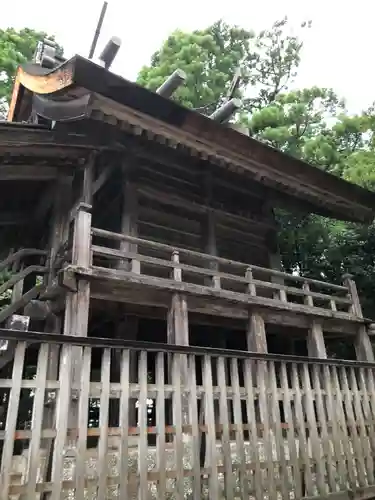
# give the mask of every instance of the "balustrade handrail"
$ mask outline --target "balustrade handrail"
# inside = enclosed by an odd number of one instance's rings
[[[48,251],[32,248],[25,248],[17,251],[8,256],[7,258],[0,262],[0,272],[7,268],[16,261],[29,256],[46,256]]]
[[[0,329],[0,339],[11,341],[25,342],[28,344],[41,344],[45,343],[107,349],[128,349],[138,351],[175,353],[191,355],[232,358],[295,363],[300,364],[315,364],[333,366],[331,365],[364,368],[375,368],[375,362],[357,361],[347,360],[331,358],[327,359],[302,356],[278,354],[266,353],[259,353],[247,351],[195,346],[180,345],[141,341],[105,338],[90,337],[66,336],[59,334],[44,333],[32,331],[25,332],[7,329]]]
[[[36,265],[32,265],[25,268],[19,272],[15,274],[12,275],[10,279],[3,283],[0,287],[0,295],[2,294],[21,280],[25,278],[29,275],[33,273],[44,273],[47,271],[47,267],[43,266]]]
[[[152,248],[169,252],[178,252],[182,255],[198,258],[211,262],[215,262],[240,268],[244,271],[248,269],[266,274],[270,276],[279,277],[302,283],[306,283],[330,289],[335,291],[348,292],[348,288],[343,285],[333,284],[315,279],[292,275],[284,272],[255,265],[250,265],[245,263],[207,254],[162,243],[124,234],[117,233],[93,227],[91,229],[91,235],[119,241],[126,241],[130,243],[147,246]]]
[[[249,279],[245,277],[218,271],[213,271],[208,269],[173,261],[144,255],[133,252],[122,251],[96,245],[92,245],[92,250],[94,255],[103,255],[107,257],[114,257],[120,259],[135,259],[146,264],[177,269],[191,273],[217,277],[221,279],[225,279],[236,282],[245,284],[249,284]],[[309,296],[313,298],[327,300],[334,298],[336,303],[345,304],[352,304],[351,298],[332,296],[327,294],[303,290],[303,289],[276,283],[254,279],[250,282],[256,286],[262,288],[266,288],[277,291],[283,290],[287,293],[304,297]],[[345,287],[346,293],[348,291]]]

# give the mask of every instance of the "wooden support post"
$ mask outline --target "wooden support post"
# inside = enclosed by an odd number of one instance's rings
[[[205,171],[204,180],[204,196],[207,208],[207,212],[205,215],[205,220],[202,229],[204,253],[215,257],[218,256],[216,229],[216,214],[214,208],[212,207],[213,197],[213,178],[211,170]],[[209,267],[213,272],[212,278],[205,279],[205,284],[208,286],[212,286],[217,289],[220,289],[220,278],[214,274],[220,269],[217,261],[213,260],[209,262]]]
[[[343,274],[343,281],[348,290],[348,294],[352,302],[351,307],[351,313],[361,318],[363,317],[362,310],[355,281],[353,280],[353,276],[349,274],[345,274],[344,276]]]
[[[53,283],[55,276],[55,271],[54,266],[56,257],[59,251],[69,238],[69,212],[71,207],[72,197],[72,178],[70,177],[60,176],[55,185],[50,237],[49,242],[50,251],[49,252],[49,272],[47,280],[47,284],[50,285]]]
[[[94,153],[87,163],[84,168],[83,190],[82,202],[87,204],[92,205],[93,201],[94,189],[94,178],[95,158]]]
[[[177,293],[173,293],[171,301],[171,305],[168,312],[167,323],[167,342],[171,344],[182,345],[189,345],[189,334],[188,311],[186,298],[183,294]],[[180,367],[181,381],[182,387],[186,387],[188,383],[188,374],[187,363],[181,363]],[[184,397],[182,399],[182,418],[183,424],[187,424],[189,412],[188,398]],[[182,282],[182,271],[178,267],[174,267],[173,272],[173,279],[178,282]],[[179,256],[178,252],[173,252],[172,260],[175,264],[179,264]],[[168,371],[168,376],[171,380],[171,370],[170,361],[168,361],[169,366]]]
[[[246,336],[247,334],[247,347],[250,352],[264,353],[268,352],[266,335],[264,319],[259,313],[254,311],[249,313],[249,317],[248,322]]]
[[[64,335],[87,337],[88,329],[88,325],[90,298],[90,282],[84,279],[79,279],[77,282],[77,292],[67,292],[64,325]],[[74,227],[74,231],[72,255],[72,263],[83,268],[89,268],[91,263],[91,206],[83,203],[79,205]],[[72,355],[72,378],[73,384],[79,384],[82,353],[80,348],[74,348]],[[76,425],[78,413],[77,396],[73,393],[73,401],[71,413],[71,425]]]
[[[282,265],[281,256],[279,251],[274,253],[270,253],[269,257],[271,270],[272,269],[279,271],[282,271]],[[274,294],[274,298],[286,302],[288,301],[287,296],[285,290],[281,289]],[[271,276],[271,282],[283,286],[285,285],[285,279],[279,276]]]
[[[362,361],[375,362],[374,351],[368,331],[366,326],[364,325],[360,326],[355,340],[355,349],[357,360]]]
[[[188,315],[187,302],[185,295],[178,293],[173,293],[172,300],[168,318],[168,343],[171,343],[179,345],[189,345]],[[182,282],[182,272],[180,268],[174,266],[173,273],[173,279],[178,282]],[[172,255],[172,259],[173,263],[178,264],[179,262],[179,254],[176,250]]]
[[[123,166],[123,180],[122,203],[121,225],[120,232],[123,234],[131,236],[138,236],[138,203],[137,188],[131,177],[132,172],[128,166]],[[131,262],[125,261],[119,261],[118,268],[140,274],[140,262],[132,258]],[[121,241],[120,244],[119,249],[124,252],[128,252],[137,253],[137,245],[126,241]]]
[[[268,351],[265,326],[264,320],[261,314],[255,311],[250,311],[249,316],[246,333],[247,339],[247,347],[250,352],[267,353]],[[265,363],[264,365],[259,362],[257,370],[253,369],[253,380],[258,382],[258,387],[265,387],[268,382],[267,369]],[[256,420],[264,423],[268,417],[267,401],[269,400],[266,398],[256,400],[255,404]]]
[[[324,339],[322,324],[319,320],[312,320],[312,325],[309,329],[307,343],[308,356],[316,358],[322,358],[327,359],[327,354]]]
[[[375,360],[374,352],[369,334],[366,325],[359,325],[354,345],[356,354],[357,360],[361,361],[374,362]],[[352,275],[347,274],[343,276],[344,285],[347,286],[349,295],[352,301],[351,313],[362,319],[363,315],[356,285]]]

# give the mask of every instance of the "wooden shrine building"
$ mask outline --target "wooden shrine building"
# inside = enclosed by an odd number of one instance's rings
[[[375,214],[375,194],[270,148],[229,127],[126,80],[82,57],[77,56],[52,70],[33,63],[19,68],[7,122],[0,127],[0,168],[1,198],[0,237],[2,254],[32,248],[48,252],[49,275],[35,299],[47,300],[44,310],[65,318],[65,324],[57,330],[70,335],[128,338],[120,327],[127,316],[138,317],[142,324],[132,338],[173,342],[174,334],[167,338],[166,318],[176,292],[184,292],[184,333],[176,333],[176,343],[239,348],[245,349],[249,314],[256,317],[262,333],[248,340],[252,350],[267,352],[265,335],[269,332],[271,345],[291,355],[295,352],[290,339],[306,339],[312,323],[319,322],[325,334],[355,335],[365,323],[346,283],[342,287],[282,274],[274,209],[281,206],[297,213],[315,213],[344,220],[370,222]],[[70,310],[67,306],[74,295],[80,308]],[[74,243],[70,229],[76,219],[78,227]],[[151,323],[145,319],[162,319],[163,323]],[[281,342],[272,342],[272,335],[279,335]]]
[[[215,462],[215,426],[220,418],[224,446],[228,453],[232,433],[236,434],[237,453],[244,453],[244,430],[239,431],[241,405],[248,404],[246,433],[257,432],[251,425],[251,410],[267,434],[280,419],[278,400],[283,400],[284,430],[292,407],[287,397],[288,379],[280,380],[288,361],[297,381],[294,363],[323,363],[312,368],[314,394],[319,394],[319,368],[329,382],[326,344],[338,338],[352,339],[354,358],[372,373],[373,353],[369,335],[369,320],[363,317],[354,279],[346,275],[339,285],[282,272],[274,210],[281,207],[296,213],[313,213],[348,221],[371,223],[375,213],[375,194],[262,144],[214,116],[208,117],[183,107],[161,92],[151,92],[80,56],[47,65],[31,63],[18,68],[7,121],[0,124],[0,270],[9,276],[0,287],[0,295],[12,294],[0,312],[6,348],[0,351],[0,389],[11,390],[4,430],[0,488],[4,498],[37,498],[34,492],[48,491],[56,500],[64,488],[75,488],[77,500],[87,485],[77,472],[71,481],[62,481],[62,455],[67,429],[79,427],[78,449],[84,453],[88,436],[99,437],[98,462],[102,474],[110,436],[107,409],[112,427],[138,429],[140,457],[148,454],[146,398],[155,400],[159,472],[150,472],[144,462],[137,464],[138,498],[148,499],[147,481],[157,481],[163,494],[167,478],[177,481],[178,498],[183,498],[184,477],[198,477],[178,469],[175,475],[165,476],[164,433],[164,397],[173,399],[173,433],[206,431],[209,462],[204,469],[197,457],[191,468],[209,479],[209,498],[220,498],[219,472],[225,476],[226,498],[246,498],[249,470],[240,459],[238,495],[229,482],[233,464],[224,457],[224,465]],[[334,449],[337,471],[320,472],[320,446],[325,446],[321,429],[316,431],[313,405],[329,427],[338,391],[333,394],[327,416],[320,400],[298,400],[301,391],[308,391],[304,381],[293,388],[294,405],[305,405],[311,433],[303,438],[311,443],[316,471],[305,472],[305,488],[300,485],[300,467],[309,467],[303,439],[300,443],[302,465],[293,465],[295,499],[372,486],[372,437],[366,430],[366,411],[361,418],[359,398],[366,394],[369,415],[374,412],[372,387],[350,384],[351,397],[343,389],[341,404],[347,396],[357,408],[349,415],[342,405],[342,419],[355,417],[364,423],[354,445],[356,460],[368,460],[354,473],[347,464],[340,466],[341,451]],[[17,488],[5,479],[12,469],[13,437],[18,425],[16,399],[25,387],[35,391],[31,428],[13,439],[29,439],[28,471]],[[54,440],[51,479],[40,479],[37,455],[41,441]],[[89,426],[84,409],[88,397],[100,399],[100,423],[97,435]],[[139,413],[112,418],[118,409],[109,400],[117,397],[122,402],[139,400]],[[34,360],[36,381],[29,381],[17,364],[31,362],[28,343],[41,346]],[[46,390],[59,392],[55,419],[46,424]],[[254,401],[249,395],[252,388],[246,350],[259,369]],[[282,480],[276,490],[256,480],[254,485],[275,500],[287,488]],[[193,354],[204,358],[197,385],[191,386]],[[271,403],[263,393],[262,362],[269,368]],[[199,427],[195,408],[199,399],[205,400],[205,426]],[[228,397],[218,390],[231,379],[231,416],[226,411]],[[28,332],[6,331],[18,319],[28,322]],[[106,482],[98,471],[98,500],[105,499]],[[220,356],[212,376],[208,356]],[[123,455],[129,452],[127,439],[120,430]],[[188,392],[191,420],[187,417],[184,390]],[[160,364],[165,352],[169,352],[169,369]],[[193,484],[193,498],[200,498],[200,485]],[[176,460],[182,460],[183,449],[176,444]],[[233,363],[225,369],[222,359],[232,356]],[[126,367],[128,376],[111,385]],[[78,453],[76,466],[82,473],[83,459]],[[287,458],[280,447],[281,468]],[[130,477],[125,462],[121,462],[126,478]],[[348,480],[339,477],[347,466]],[[152,383],[143,376],[150,369]],[[324,400],[330,389],[321,387]],[[289,355],[306,355],[298,361]],[[173,384],[164,386],[164,376]],[[268,422],[267,405],[273,417]],[[54,349],[61,342],[63,351]]]

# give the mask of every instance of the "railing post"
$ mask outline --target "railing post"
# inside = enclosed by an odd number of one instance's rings
[[[168,336],[168,343],[180,345],[189,345],[188,313],[186,297],[178,292],[173,294],[171,306],[169,313]],[[182,282],[182,270],[176,266],[173,269],[173,279],[177,282]],[[172,261],[175,265],[179,263],[179,252],[174,251],[172,255]]]
[[[375,362],[375,358],[373,349],[369,334],[366,326],[364,324],[359,326],[354,345],[355,346],[356,356],[359,361]],[[352,301],[351,312],[359,318],[363,318],[363,315],[361,306],[355,281],[353,280],[353,276],[349,274],[345,274],[343,277],[344,283],[348,289],[349,295]]]
[[[322,325],[320,321],[313,319],[311,325],[308,330],[307,343],[308,356],[318,358],[327,358],[327,354],[325,345],[324,336]],[[303,284],[303,289],[305,293],[304,300],[305,305],[310,307],[314,307],[313,298],[310,293],[311,292],[309,283],[306,280]]]
[[[310,307],[314,307],[313,299],[311,295],[310,294],[310,287],[308,282],[306,280],[303,284],[303,291],[305,292],[304,301],[305,305],[309,306]]]
[[[359,317],[363,317],[362,314],[362,310],[355,281],[353,280],[353,276],[350,274],[344,274],[342,278],[343,278],[344,287],[345,286],[346,286],[348,290],[349,297],[350,297],[352,302],[351,306],[351,310],[350,312]]]
[[[249,266],[246,270],[245,278],[246,277],[248,283],[247,288],[247,292],[252,296],[256,296],[256,285],[254,284],[253,279],[252,268]]]
[[[91,259],[91,205],[82,202],[78,205],[77,214],[75,218],[74,225],[73,245],[72,254],[72,263],[75,265],[86,268],[90,267]]]

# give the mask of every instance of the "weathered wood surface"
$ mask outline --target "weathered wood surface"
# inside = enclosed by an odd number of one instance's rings
[[[93,242],[91,249],[93,266],[86,267],[68,266],[61,277],[63,283],[74,283],[72,291],[76,290],[75,275],[91,280],[91,297],[96,299],[114,301],[153,307],[169,308],[171,294],[181,293],[188,296],[188,310],[192,312],[246,320],[249,306],[261,313],[266,323],[280,324],[302,328],[311,328],[311,320],[315,317],[319,320],[324,332],[334,332],[346,335],[357,335],[359,326],[366,325],[366,320],[358,316],[353,304],[353,298],[347,285],[332,284],[299,276],[293,276],[283,272],[218,257],[128,235],[92,228]],[[126,251],[107,247],[102,244],[106,239],[132,246],[136,251]],[[181,282],[170,278],[176,269],[181,275]],[[124,262],[137,272],[117,268]],[[173,261],[174,251],[179,253],[179,263]],[[311,333],[311,338],[317,341],[316,328]],[[280,278],[280,283],[272,283],[273,277]]]
[[[43,250],[27,248],[23,249],[21,249],[16,252],[10,254],[7,258],[0,262],[0,271],[2,271],[6,269],[12,265],[13,263],[21,261],[23,258],[31,256],[39,256],[41,257],[46,256],[47,252]]]
[[[182,274],[182,283],[197,285],[204,284],[207,289],[207,278],[211,278],[213,288],[219,292],[236,292],[243,294],[250,290],[252,297],[268,298],[276,292],[281,299],[275,299],[275,303],[282,303],[286,309],[293,306],[295,310],[303,311],[313,308],[329,311],[333,318],[345,314],[352,317],[359,317],[358,308],[353,306],[353,298],[348,287],[291,275],[280,271],[254,266],[221,258],[211,254],[204,254],[126,235],[93,228],[93,236],[118,241],[124,241],[138,246],[138,252],[123,251],[96,245],[92,246],[93,257],[101,257],[101,262],[114,262],[124,259],[137,262],[137,270],[140,266],[140,273],[146,276],[162,278],[172,269],[178,267]],[[274,277],[282,278],[291,285],[286,285],[272,282]],[[180,256],[179,263],[173,262],[172,253],[178,251]],[[251,279],[248,277],[251,270]]]
[[[22,333],[16,348],[13,370],[9,377],[0,379],[0,390],[4,392],[0,422],[0,440],[2,451],[0,467],[0,498],[39,498],[41,493],[50,492],[53,499],[93,499],[100,500],[120,498],[168,498],[267,499],[314,497],[369,491],[374,485],[373,455],[375,450],[374,364],[265,355],[240,352],[234,357],[233,351],[197,349],[186,346],[172,346],[126,342],[30,334],[34,343],[28,348]],[[49,377],[47,367],[51,346],[62,341],[59,378]],[[31,349],[38,350],[36,377],[24,379],[25,355]],[[77,382],[72,379],[73,346],[81,345],[83,351],[81,378]],[[43,471],[48,458],[42,444],[46,439],[53,440],[51,480],[45,482]],[[134,350],[139,352],[137,380],[129,383],[129,354]],[[49,428],[43,425],[44,408],[52,393],[55,418]],[[122,351],[120,370],[115,378],[111,376],[112,348]],[[138,399],[138,419],[135,427],[129,427],[130,403]],[[25,404],[31,411],[31,426],[19,426],[19,417]],[[116,422],[110,427],[108,421],[110,401],[118,400]],[[69,415],[76,402],[71,396],[78,397],[78,419],[74,427],[69,427]],[[206,453],[204,463],[200,460],[200,436],[206,435]],[[88,422],[89,404],[98,407],[98,420]],[[172,403],[172,423],[166,426],[165,401]],[[172,364],[171,380],[166,384],[167,354]],[[198,405],[201,400],[205,408],[203,421],[198,421]],[[148,400],[153,400],[155,411],[149,414],[147,410]],[[185,413],[182,400],[189,399],[189,413]],[[14,453],[14,442],[23,443],[23,448]],[[182,366],[187,366],[188,378],[181,376]],[[99,440],[89,449],[87,438]],[[94,366],[100,373],[100,378],[94,376]],[[172,442],[166,443],[166,435],[172,436]],[[156,435],[156,448],[150,440]],[[220,412],[213,411],[218,403]]]

